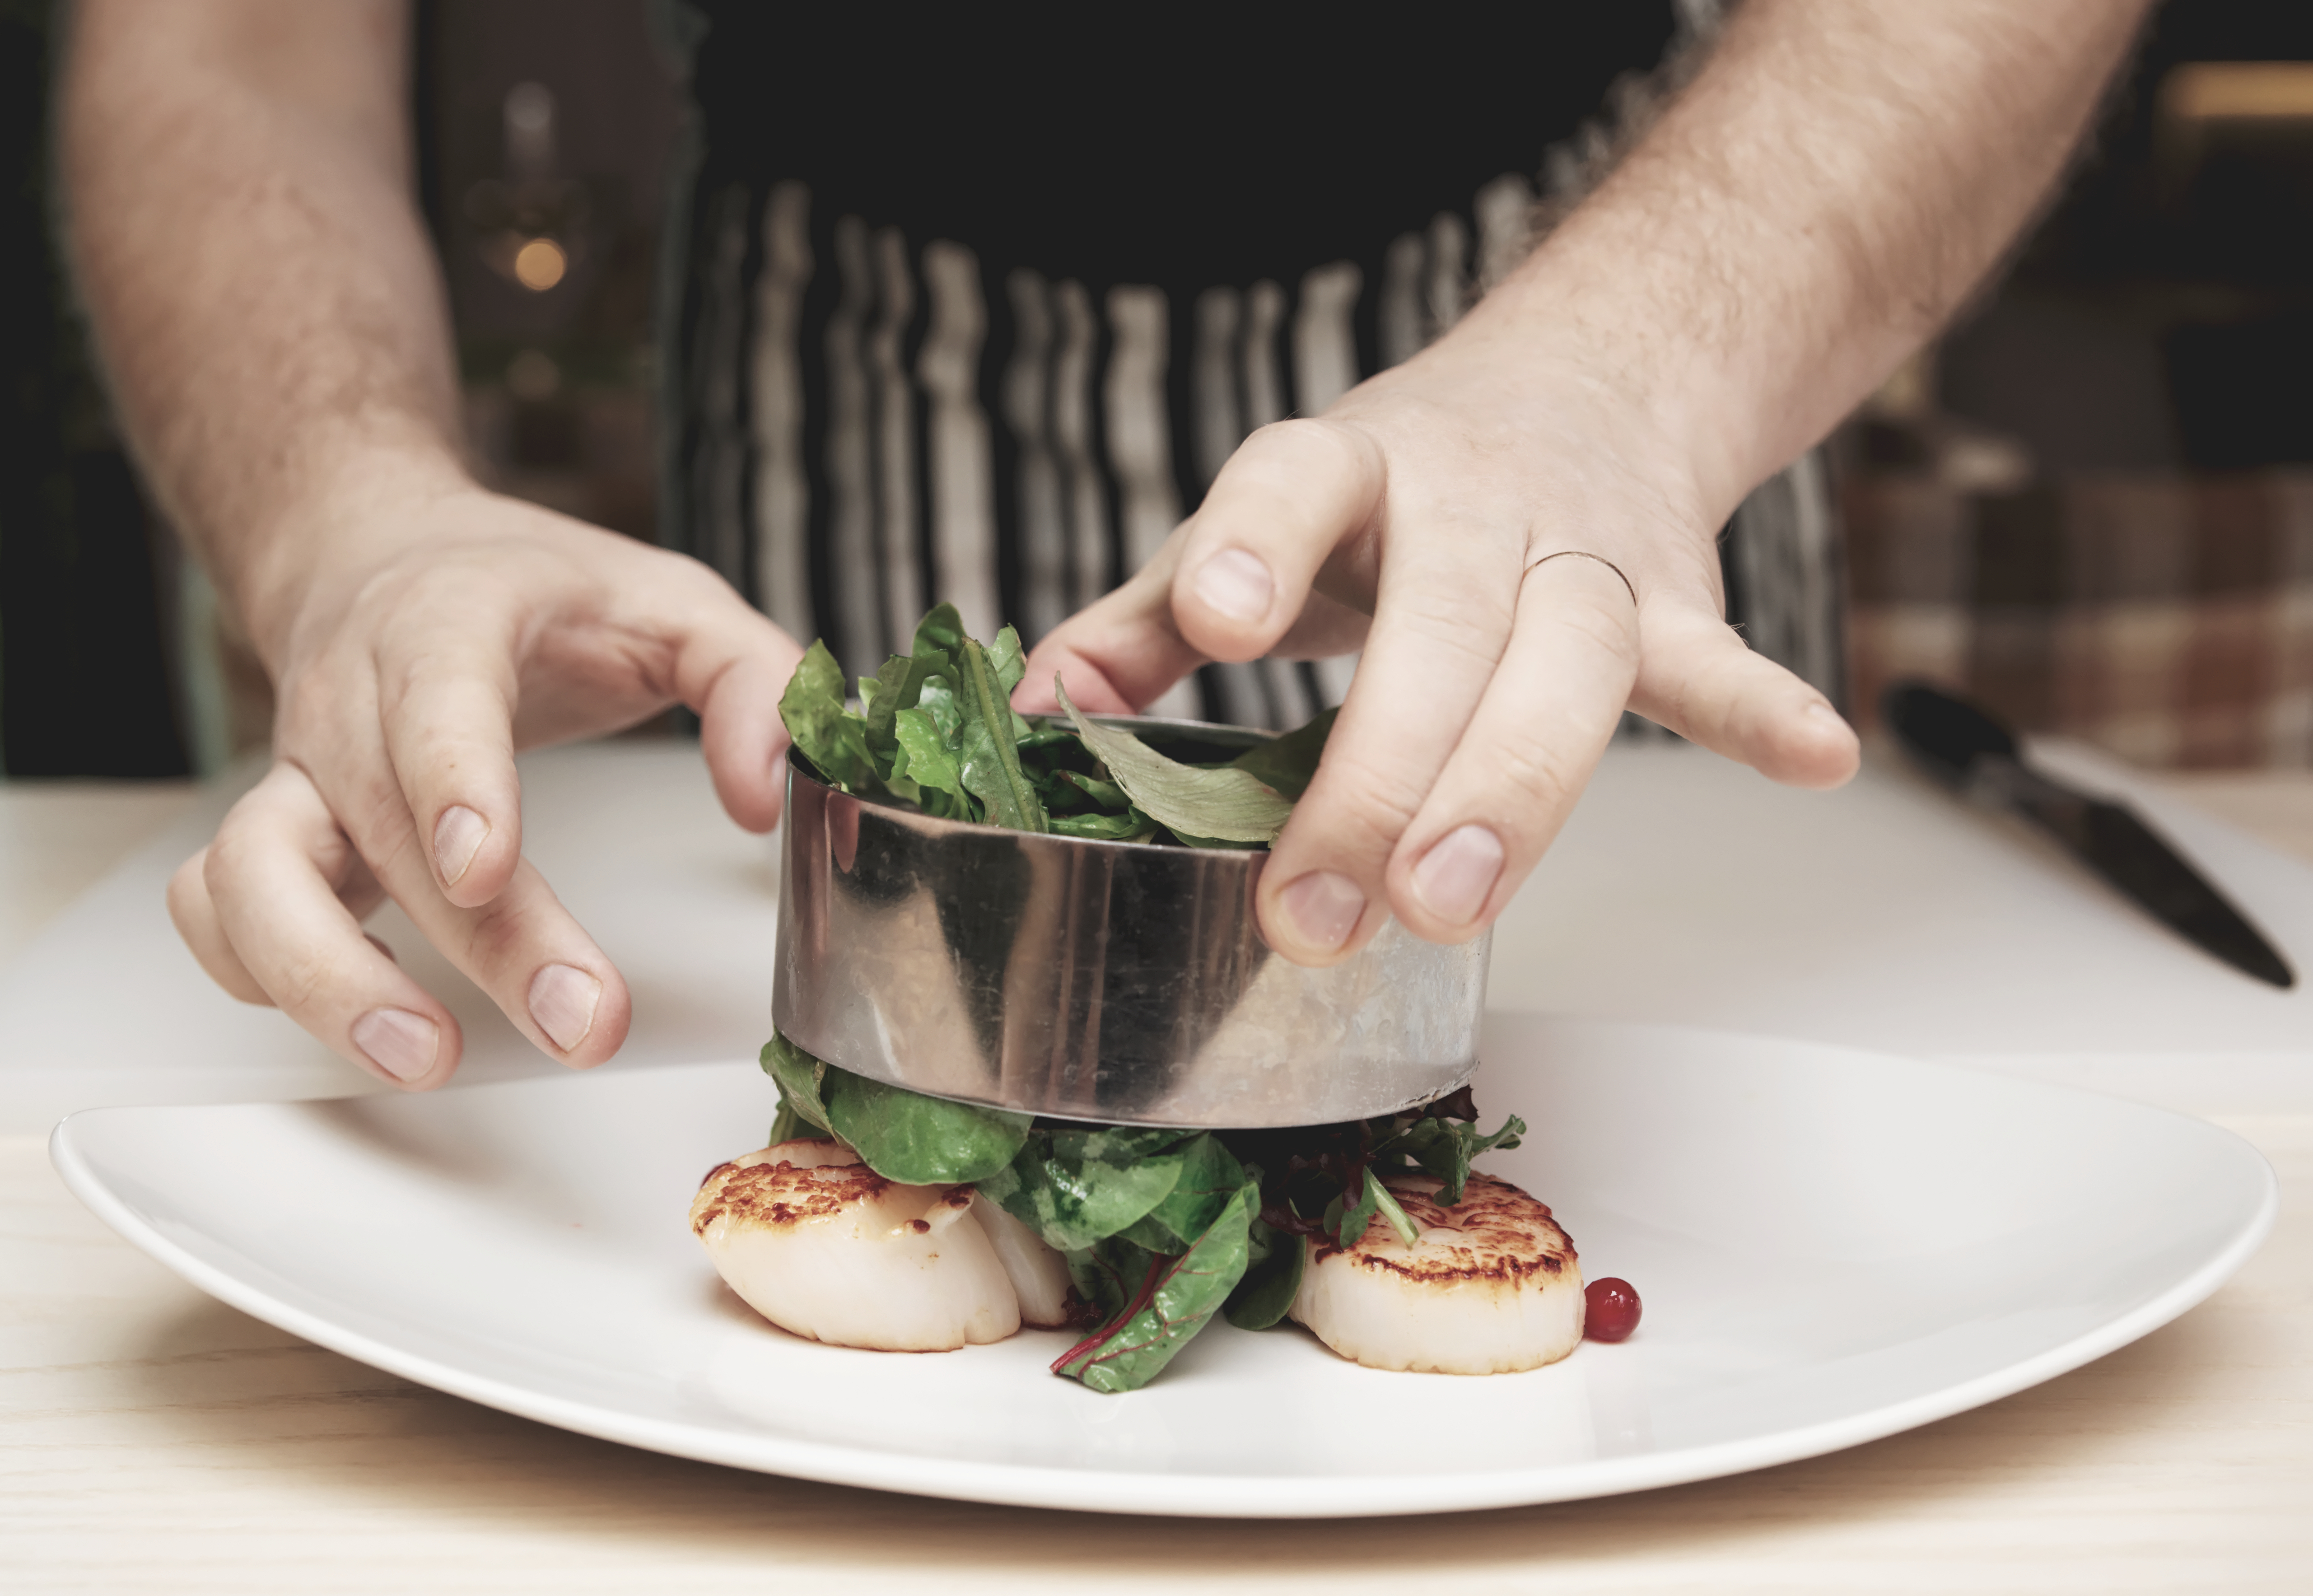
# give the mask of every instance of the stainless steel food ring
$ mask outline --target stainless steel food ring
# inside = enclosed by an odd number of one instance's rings
[[[1071,1119],[1213,1128],[1317,1124],[1377,1115],[1424,1102],[1464,1083],[1474,1070],[1491,933],[1455,947],[1423,942],[1393,921],[1359,954],[1329,969],[1305,969],[1272,954],[1256,929],[1253,896],[1267,852],[1093,842],[932,818],[912,809],[843,794],[791,759],[772,1013],[780,1031],[809,1053],[862,1075],[932,1095]],[[1225,757],[1264,734],[1191,722],[1117,721],[1180,757]]]

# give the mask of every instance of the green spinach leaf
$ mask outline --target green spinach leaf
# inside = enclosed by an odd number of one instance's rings
[[[1267,1330],[1286,1318],[1298,1292],[1306,1268],[1306,1248],[1301,1237],[1278,1230],[1256,1216],[1249,1227],[1247,1271],[1224,1304],[1227,1321],[1242,1330]]]
[[[928,647],[910,656],[893,656],[875,678],[862,678],[860,685],[869,745],[876,754],[887,756],[893,752],[896,715],[917,705],[926,684],[934,678],[952,675],[954,668],[950,655]]]
[[[1033,1134],[1005,1168],[979,1180],[980,1190],[1041,1235],[1046,1243],[1065,1253],[1080,1250],[1125,1231],[1165,1199],[1181,1177],[1182,1164],[1159,1159],[1131,1160],[1063,1157],[1055,1151],[1049,1133]]]
[[[943,743],[952,750],[955,748],[962,731],[963,717],[952,676],[944,674],[927,677],[919,691],[916,706],[929,717]]]
[[[1124,1164],[1169,1151],[1201,1133],[1174,1128],[1113,1125],[1069,1124],[1053,1127],[1049,1133],[1053,1155],[1070,1160]]]
[[[1169,1255],[1183,1252],[1209,1228],[1224,1206],[1247,1181],[1243,1166],[1218,1138],[1207,1133],[1191,1139],[1173,1151],[1147,1160],[1142,1168],[1169,1161],[1179,1164],[1180,1175],[1165,1198],[1121,1234],[1151,1251]]]
[[[1016,629],[1007,623],[986,648],[988,661],[1007,700],[1025,676],[1025,660],[1022,643]],[[1029,735],[1024,727],[1021,736]]]
[[[976,1182],[1006,1168],[1028,1137],[1033,1116],[927,1097],[826,1065],[820,1085],[830,1130],[856,1150],[866,1165],[885,1178],[907,1184],[942,1185]]]
[[[773,1080],[780,1093],[779,1124],[799,1121],[822,1133],[832,1134],[820,1087],[829,1067],[776,1032],[761,1052],[760,1065]],[[773,1142],[789,1139],[774,1133]]]
[[[945,795],[952,802],[946,813],[969,816],[971,812],[954,750],[949,746],[929,712],[919,706],[899,710],[893,719],[893,735],[897,752],[893,774],[915,782],[919,789]]]
[[[830,782],[854,795],[871,790],[878,776],[868,749],[864,721],[845,707],[842,673],[822,642],[813,642],[781,696],[780,715],[795,745]]]
[[[913,634],[911,654],[937,651],[953,657],[961,653],[965,636],[959,612],[952,603],[943,603],[935,606],[921,618]]]

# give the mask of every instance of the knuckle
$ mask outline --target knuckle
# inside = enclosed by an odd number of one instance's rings
[[[339,991],[351,986],[353,974],[343,956],[315,948],[302,948],[278,960],[264,985],[277,1005],[286,1012],[302,1018],[336,1004]]]
[[[1571,638],[1620,665],[1635,659],[1637,651],[1637,631],[1626,604],[1618,608],[1603,603],[1588,603],[1572,606],[1556,616],[1557,624]]]
[[[459,939],[458,961],[485,983],[523,963],[523,956],[535,921],[523,893],[510,890],[478,908],[466,912]]]
[[[1388,619],[1419,636],[1425,649],[1436,649],[1452,657],[1482,667],[1482,675],[1490,675],[1501,658],[1509,639],[1513,613],[1509,600],[1496,593],[1425,582],[1412,585],[1392,595]]]
[[[1580,785],[1562,747],[1529,736],[1514,736],[1499,742],[1491,754],[1492,782],[1510,794],[1516,802],[1512,816],[1504,818],[1526,818],[1537,812],[1547,814],[1561,809],[1571,801]]]
[[[1636,660],[1640,639],[1640,619],[1620,577],[1590,560],[1568,559],[1529,567],[1520,584],[1521,606],[1527,609],[1524,619],[1536,624],[1545,624],[1619,660]],[[1547,570],[1552,563],[1569,568],[1548,587],[1535,579],[1536,572]]]
[[[1354,759],[1334,774],[1327,788],[1324,819],[1335,836],[1335,845],[1352,854],[1375,859],[1385,857],[1412,821],[1428,794],[1425,786],[1402,773]]]
[[[1246,467],[1266,475],[1271,471],[1297,473],[1309,469],[1360,474],[1376,464],[1370,445],[1362,431],[1344,422],[1319,418],[1290,418],[1264,425],[1251,435],[1237,453]]]

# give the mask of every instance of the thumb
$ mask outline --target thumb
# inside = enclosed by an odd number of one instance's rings
[[[1185,526],[1177,530],[1147,566],[1121,586],[1072,616],[1041,640],[1029,656],[1024,678],[1014,694],[1014,706],[1024,713],[1057,713],[1060,708],[1052,685],[1057,675],[1077,707],[1089,713],[1135,714],[1207,660],[1183,639],[1173,617],[1169,595]]]

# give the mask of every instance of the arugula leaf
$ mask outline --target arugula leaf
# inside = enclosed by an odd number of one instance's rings
[[[1385,1186],[1369,1166],[1366,1172],[1367,1194],[1381,1218],[1388,1223],[1403,1245],[1410,1248],[1417,1245],[1420,1238],[1419,1230],[1398,1200]]]
[[[1284,1319],[1297,1294],[1306,1268],[1306,1248],[1300,1236],[1280,1231],[1257,1216],[1250,1225],[1248,1269],[1225,1303],[1224,1312],[1228,1323],[1243,1330],[1266,1330]]]
[[[1139,1389],[1154,1378],[1219,1309],[1245,1272],[1249,1262],[1249,1228],[1258,1202],[1257,1188],[1249,1183],[1237,1188],[1212,1222],[1178,1259],[1152,1258],[1148,1275],[1121,1316],[1061,1356],[1053,1365],[1054,1371],[1075,1378],[1090,1389],[1110,1394]]]
[[[1379,1207],[1373,1195],[1376,1186],[1369,1168],[1352,1201],[1346,1189],[1328,1204],[1324,1216],[1324,1228],[1344,1248],[1355,1248],[1362,1238]]]
[[[781,1096],[778,1115],[774,1124],[773,1143],[793,1138],[778,1134],[778,1126],[799,1121],[822,1133],[832,1134],[821,1093],[821,1082],[829,1067],[776,1032],[761,1051],[760,1066],[771,1076]]]
[[[963,786],[984,805],[986,822],[1016,830],[1041,833],[1049,831],[1047,816],[1020,763],[1008,696],[981,644],[964,639],[957,695],[963,719],[959,742]]]
[[[1230,762],[1234,768],[1246,772],[1288,799],[1299,800],[1315,775],[1338,711],[1338,706],[1325,710],[1302,727],[1246,750]]]
[[[1054,772],[1055,779],[1076,789],[1100,808],[1112,813],[1125,811],[1130,807],[1130,798],[1118,784],[1063,768]]]
[[[1061,1156],[1055,1148],[1050,1133],[1034,1133],[1005,1168],[980,1179],[979,1189],[1063,1253],[1084,1249],[1129,1229],[1169,1195],[1183,1172],[1182,1163],[1157,1159],[1124,1160]]]
[[[1048,830],[1054,834],[1114,842],[1136,842],[1155,834],[1157,829],[1156,823],[1135,808],[1120,815],[1097,814],[1048,816]]]
[[[1273,841],[1291,814],[1293,803],[1245,772],[1229,767],[1206,769],[1180,763],[1148,747],[1130,733],[1092,722],[1076,709],[1056,675],[1055,692],[1082,741],[1104,763],[1137,807],[1177,833],[1236,842],[1266,843]]]
[[[878,777],[868,749],[864,721],[845,706],[842,673],[822,642],[814,641],[782,693],[779,713],[794,744],[827,780],[847,792],[858,793],[870,789]]]
[[[1526,1127],[1523,1120],[1513,1114],[1491,1135],[1481,1134],[1474,1124],[1456,1123],[1436,1117],[1422,1117],[1376,1147],[1376,1154],[1407,1158],[1443,1184],[1436,1200],[1447,1208],[1460,1203],[1475,1157],[1494,1148],[1515,1149]]]
[[[1345,1196],[1336,1197],[1326,1211],[1324,1226],[1343,1249],[1357,1247],[1376,1217],[1385,1221],[1406,1247],[1415,1246],[1420,1232],[1395,1197],[1388,1191],[1373,1168],[1369,1165],[1364,1169],[1362,1185],[1355,1203],[1348,1202]]]

